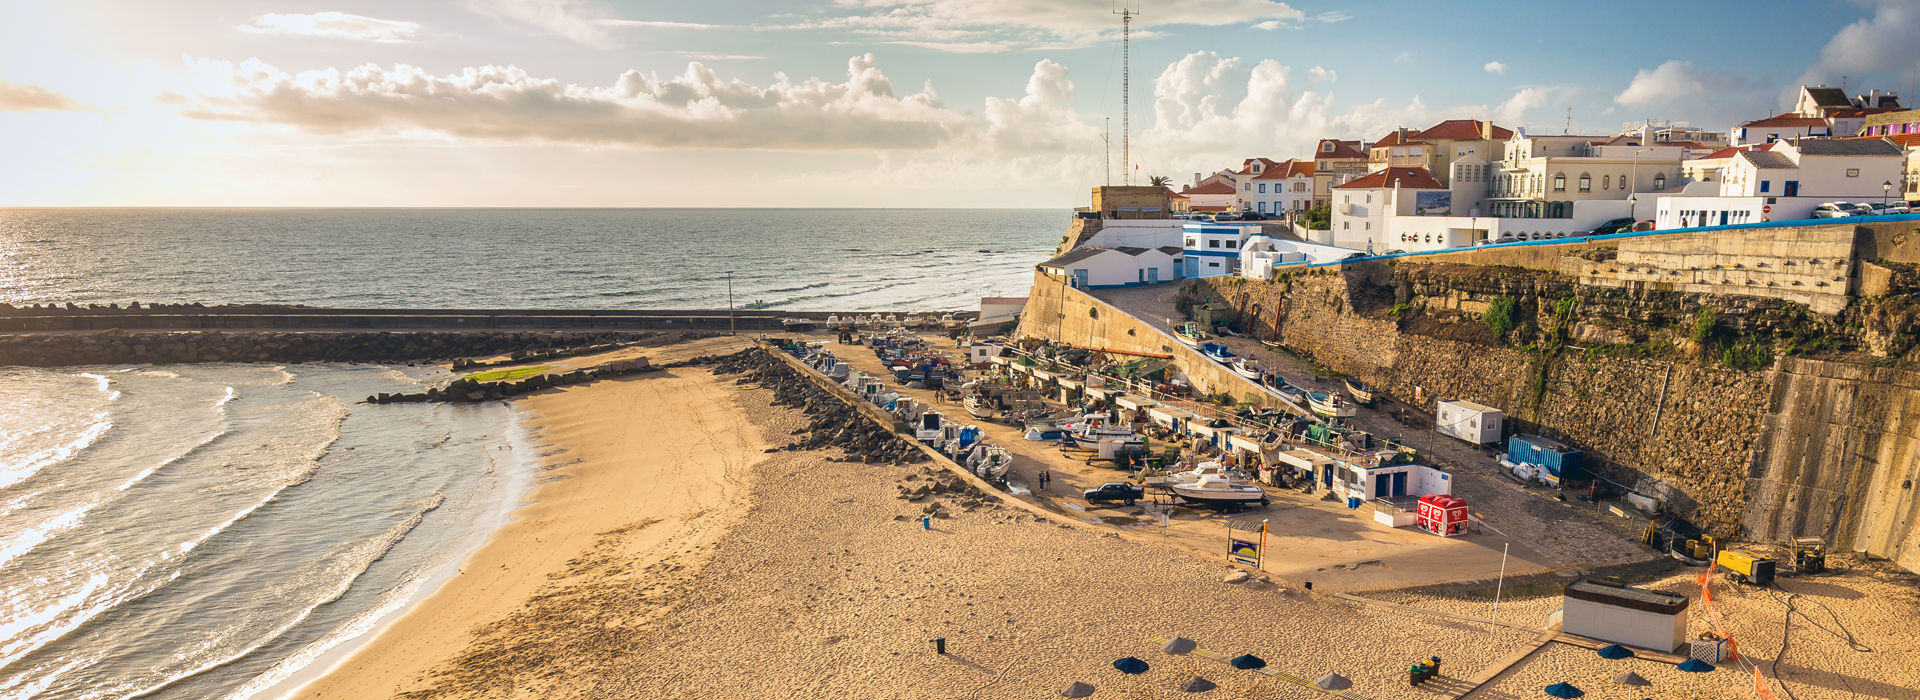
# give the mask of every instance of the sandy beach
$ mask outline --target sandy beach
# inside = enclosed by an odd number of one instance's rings
[[[522,397],[547,465],[531,503],[464,564],[464,572],[300,695],[317,698],[617,697],[622,698],[951,698],[1052,697],[1075,680],[1096,686],[1096,698],[1185,697],[1177,688],[1197,675],[1220,687],[1200,697],[1323,698],[1327,695],[1275,676],[1234,669],[1220,659],[1251,653],[1297,678],[1340,672],[1367,698],[1450,698],[1482,671],[1507,670],[1468,697],[1537,697],[1533,684],[1576,678],[1585,686],[1613,667],[1584,649],[1539,641],[1541,634],[1357,604],[1284,580],[1229,584],[1225,562],[998,500],[948,493],[913,502],[901,498],[900,486],[961,483],[935,464],[898,465],[842,461],[840,448],[776,450],[809,424],[802,411],[770,405],[774,392],[698,367],[684,367]],[[1908,617],[1915,608],[1910,586],[1861,571],[1793,588],[1866,625]],[[1823,655],[1846,649],[1834,637],[1797,627],[1784,673],[1810,680],[1793,688],[1799,699],[1850,697],[1840,677],[1811,678]],[[1910,687],[1913,650],[1874,632],[1883,664],[1833,667],[1863,692]],[[1746,697],[1752,678],[1732,672],[1679,674],[1647,670],[1655,697]],[[1467,617],[1485,617],[1490,603],[1458,592],[1424,590],[1377,595],[1388,602]],[[1757,637],[1777,616],[1765,598],[1731,595],[1721,608]],[[1538,628],[1559,605],[1558,595],[1505,602],[1499,619]],[[1428,655],[1445,659],[1442,678],[1416,689],[1407,685],[1405,668]],[[1165,654],[1154,638],[1188,637],[1219,657]],[[1153,666],[1145,675],[1122,675],[1110,663],[1129,655]],[[918,517],[934,502],[947,514],[923,530]],[[1649,586],[1684,590],[1687,573]],[[949,654],[934,654],[934,637],[945,637]]]

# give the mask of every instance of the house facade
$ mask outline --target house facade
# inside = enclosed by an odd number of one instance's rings
[[[1389,240],[1389,219],[1393,216],[1417,216],[1429,210],[1451,209],[1451,192],[1427,171],[1420,168],[1388,168],[1335,187],[1331,221],[1334,246],[1379,252],[1404,248]]]
[[[1191,278],[1215,277],[1237,273],[1242,246],[1248,237],[1261,229],[1256,225],[1235,225],[1204,223],[1189,223],[1184,228],[1184,239],[1181,254],[1183,264],[1182,277]]]
[[[1313,207],[1326,206],[1331,202],[1331,190],[1333,186],[1344,184],[1367,174],[1368,170],[1367,154],[1361,142],[1332,139],[1321,139],[1315,149],[1314,164]]]
[[[1593,145],[1595,141],[1607,141],[1607,137],[1562,135],[1530,137],[1521,129],[1508,144],[1500,173],[1492,179],[1488,213],[1501,217],[1528,218],[1570,218],[1574,203],[1587,200],[1627,200],[1637,192],[1651,192],[1679,184],[1686,149],[1674,146]]]
[[[1245,208],[1264,214],[1281,214],[1303,211],[1311,207],[1314,200],[1315,162],[1290,159],[1264,168],[1260,174],[1251,176],[1250,180],[1243,184],[1252,186],[1252,193],[1243,191],[1242,196],[1247,198]]]
[[[1068,284],[1079,289],[1108,289],[1132,287],[1178,280],[1180,249],[1171,247],[1154,249],[1133,247],[1111,248],[1081,247],[1039,264],[1038,268],[1041,272],[1066,279]]]

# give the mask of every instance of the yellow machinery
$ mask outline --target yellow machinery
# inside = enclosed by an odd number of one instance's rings
[[[1799,574],[1821,573],[1826,571],[1826,542],[1821,537],[1801,537],[1793,539],[1789,548],[1791,555],[1789,562],[1794,573]]]
[[[1714,561],[1721,568],[1749,584],[1767,586],[1773,581],[1776,571],[1776,561],[1748,550],[1729,549],[1720,552]]]
[[[1717,549],[1717,542],[1713,536],[1705,534],[1701,534],[1696,537],[1676,544],[1676,549],[1680,549],[1687,556],[1697,560],[1708,561],[1715,560]]]

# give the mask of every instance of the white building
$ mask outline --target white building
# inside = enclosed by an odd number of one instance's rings
[[[1400,247],[1389,240],[1388,220],[1391,215],[1410,216],[1451,211],[1451,192],[1423,168],[1390,167],[1334,187],[1331,223],[1334,245],[1344,248],[1379,252]]]
[[[1827,119],[1819,117],[1807,117],[1789,113],[1764,119],[1752,120],[1733,127],[1732,134],[1733,145],[1738,146],[1771,143],[1799,138],[1828,138],[1833,133]]]
[[[1186,278],[1214,277],[1233,274],[1237,272],[1242,246],[1249,236],[1260,230],[1260,226],[1203,223],[1193,222],[1185,224],[1182,256],[1184,267],[1182,275]]]
[[[980,299],[980,315],[975,324],[986,324],[1010,322],[1016,320],[1027,304],[1029,298],[1006,298],[988,297]]]
[[[1691,148],[1667,145],[1643,146],[1605,144],[1607,137],[1561,135],[1530,136],[1520,129],[1506,149],[1506,158],[1490,185],[1488,215],[1523,218],[1565,218],[1571,216],[1574,203],[1591,200],[1626,200],[1636,193],[1658,191],[1680,183],[1681,165]]]
[[[1238,199],[1236,186],[1232,180],[1220,179],[1194,186],[1183,188],[1180,194],[1188,198],[1188,210],[1194,212],[1216,213],[1234,210]]]
[[[1581,579],[1565,585],[1563,601],[1562,630],[1567,633],[1641,648],[1671,653],[1685,643],[1689,597],[1633,588],[1617,584]]]
[[[1070,285],[1080,289],[1108,289],[1131,287],[1178,280],[1180,249],[1171,247],[1156,249],[1127,247],[1114,249],[1081,247],[1042,263],[1038,267],[1043,273],[1065,277]]]
[[[1251,188],[1242,192],[1242,208],[1265,214],[1274,215],[1311,209],[1314,198],[1314,186],[1315,172],[1314,161],[1291,160],[1264,166],[1259,174],[1251,176],[1243,182],[1243,188]]]
[[[1436,432],[1477,444],[1499,443],[1502,438],[1504,415],[1500,410],[1468,401],[1441,401],[1437,403],[1436,418]]]
[[[1655,222],[1658,229],[1685,228],[1807,219],[1819,204],[1836,201],[1878,202],[1891,190],[1896,200],[1905,177],[1906,150],[1887,139],[1807,139],[1777,142],[1765,150],[1759,148],[1735,153],[1724,168],[1718,182],[1706,181],[1691,183],[1677,195],[1659,197]]]
[[[1079,247],[1120,248],[1124,247],[1157,248],[1170,246],[1177,247],[1182,245],[1185,220],[1177,219],[1103,219],[1099,230],[1082,242]]]
[[[1249,279],[1269,280],[1289,266],[1299,266],[1335,262],[1353,254],[1352,250],[1337,247],[1287,239],[1275,239],[1259,232],[1249,236],[1241,245],[1238,274]]]

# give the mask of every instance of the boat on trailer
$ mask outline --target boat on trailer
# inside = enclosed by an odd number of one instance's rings
[[[1195,322],[1188,322],[1175,328],[1174,333],[1177,340],[1191,347],[1199,348],[1201,343],[1208,338],[1206,332],[1200,329],[1199,324]]]
[[[919,416],[915,424],[916,439],[925,442],[929,442],[939,439],[942,435],[942,429],[944,425],[944,415],[936,410],[927,410]]]
[[[1367,385],[1352,378],[1346,378],[1344,381],[1346,389],[1356,402],[1362,405],[1371,404],[1375,398],[1374,390]]]
[[[964,401],[964,405],[969,415],[982,420],[991,419],[995,413],[994,401],[989,397],[978,395],[970,395]]]
[[[784,318],[781,321],[784,328],[789,331],[810,331],[815,329],[816,325],[813,320],[804,318]]]
[[[1256,485],[1236,482],[1220,474],[1205,474],[1192,483],[1167,483],[1167,488],[1184,501],[1197,505],[1230,509],[1251,506],[1256,504],[1264,506],[1271,504],[1263,488]]]
[[[1218,343],[1213,343],[1209,342],[1204,344],[1200,347],[1201,352],[1210,358],[1223,363],[1228,363],[1238,356],[1225,345]]]
[[[1244,377],[1258,381],[1264,375],[1264,368],[1257,362],[1249,358],[1242,357],[1229,364],[1234,372]]]
[[[1348,417],[1356,415],[1357,409],[1351,402],[1341,395],[1318,392],[1307,392],[1307,399],[1310,409],[1315,413],[1324,417]]]

